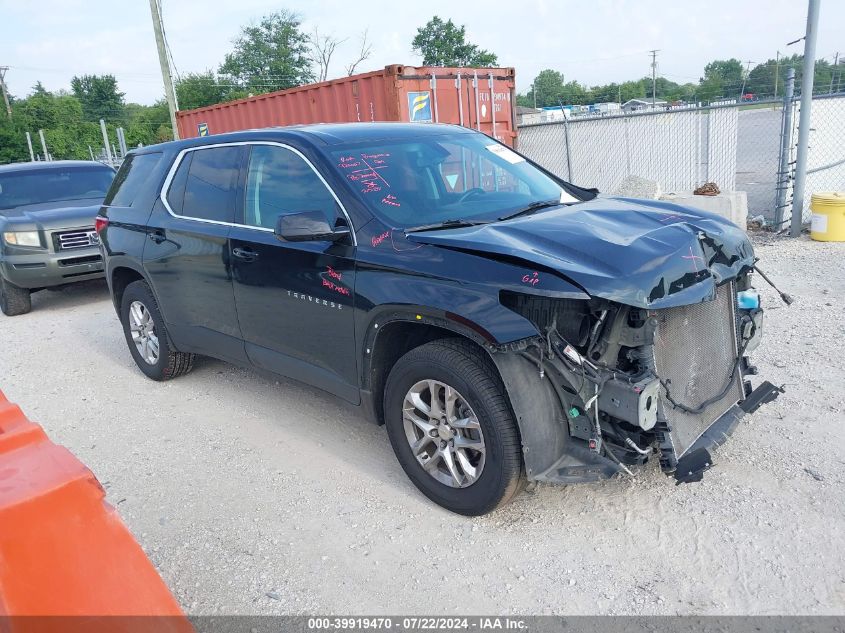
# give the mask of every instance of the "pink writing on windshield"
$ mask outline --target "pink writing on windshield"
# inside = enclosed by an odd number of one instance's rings
[[[400,207],[401,205],[397,200],[396,196],[392,195],[393,194],[389,194],[384,197],[381,202],[384,204],[397,207]]]
[[[341,157],[339,161],[339,167],[351,170],[346,174],[349,180],[360,183],[362,193],[371,193],[381,191],[382,187],[390,187],[389,182],[378,171],[388,167],[385,157],[389,157],[389,153],[371,154],[361,153],[360,159],[350,156]],[[364,168],[351,169],[363,164]]]

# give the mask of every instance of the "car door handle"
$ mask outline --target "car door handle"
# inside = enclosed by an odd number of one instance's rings
[[[152,232],[148,233],[148,238],[157,244],[161,244],[167,239],[163,231],[157,230]]]
[[[253,261],[258,257],[258,253],[250,249],[236,247],[232,249],[232,254],[236,257],[245,261]]]

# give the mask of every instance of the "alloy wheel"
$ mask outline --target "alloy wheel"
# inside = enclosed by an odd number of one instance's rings
[[[452,387],[440,381],[429,379],[418,382],[410,388],[405,397],[403,407],[403,422],[406,438],[414,456],[427,473],[441,483],[454,488],[465,488],[476,482],[481,475],[485,463],[486,449],[483,434],[477,417],[464,397]]]
[[[155,328],[155,323],[150,312],[141,301],[133,301],[129,308],[129,329],[134,343],[141,358],[150,365],[155,365],[159,358],[159,340]]]

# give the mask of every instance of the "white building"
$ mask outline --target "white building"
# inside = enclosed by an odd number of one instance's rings
[[[639,98],[635,99],[630,99],[620,106],[624,112],[632,112],[653,109],[665,109],[668,104],[665,100],[656,99],[653,101],[649,98]]]

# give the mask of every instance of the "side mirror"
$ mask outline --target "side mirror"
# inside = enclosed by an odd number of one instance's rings
[[[282,240],[291,242],[308,241],[337,241],[349,235],[350,231],[347,226],[334,227],[330,226],[323,211],[305,211],[296,213],[281,215],[278,219],[274,234]]]

